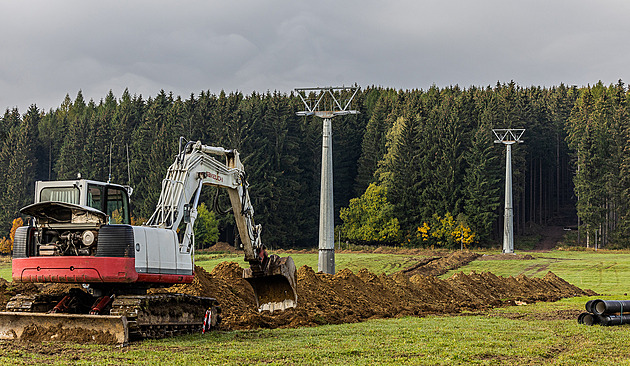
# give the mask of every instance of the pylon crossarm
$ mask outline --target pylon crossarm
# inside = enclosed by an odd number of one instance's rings
[[[523,142],[521,138],[524,133],[525,129],[492,129],[493,132],[496,138],[495,143],[502,143],[506,144],[521,143]]]
[[[345,110],[347,110],[350,105],[351,101],[352,101],[359,90],[361,88],[357,87],[356,87],[353,94],[352,95],[346,104],[342,109]]]
[[[315,115],[322,118],[333,118],[331,117],[352,114],[358,114],[358,111],[349,109],[352,101],[361,87],[343,87],[327,87],[305,88],[297,88],[295,89],[306,108],[304,111],[298,112],[298,115],[303,116]],[[343,106],[334,94],[339,91],[352,91],[352,95]],[[312,92],[317,94],[313,100],[316,100],[314,105],[310,104],[311,100],[307,95]],[[327,102],[323,102],[325,98]]]

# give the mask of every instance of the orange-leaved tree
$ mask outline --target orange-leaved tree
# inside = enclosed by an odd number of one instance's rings
[[[13,244],[15,236],[15,233],[18,227],[23,226],[23,219],[19,217],[13,220],[9,238],[3,237],[0,241],[0,254],[5,255],[11,255],[13,248]]]

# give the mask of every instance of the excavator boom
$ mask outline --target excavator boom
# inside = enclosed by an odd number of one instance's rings
[[[296,268],[291,257],[281,258],[274,256],[267,256],[261,237],[262,227],[254,223],[254,208],[250,199],[245,171],[240,159],[239,151],[203,145],[198,140],[196,143],[190,142],[181,150],[178,157],[169,169],[163,187],[158,206],[148,223],[155,226],[176,227],[184,216],[177,214],[186,210],[186,204],[190,202],[190,217],[184,238],[185,246],[192,245],[188,233],[192,232],[200,190],[203,184],[227,189],[234,217],[242,243],[245,259],[251,266],[244,270],[243,276],[251,285],[254,291],[259,311],[273,311],[297,306],[296,277]],[[225,158],[225,163],[217,160],[214,156]]]

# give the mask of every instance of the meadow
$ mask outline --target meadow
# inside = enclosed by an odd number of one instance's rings
[[[479,313],[466,313],[455,316],[408,317],[396,319],[376,319],[361,323],[319,326],[310,328],[214,332],[204,335],[198,334],[160,340],[149,340],[122,347],[47,342],[36,345],[18,342],[3,342],[0,348],[0,360],[8,364],[97,364],[172,365],[201,364],[205,365],[244,364],[348,364],[357,365],[380,364],[425,364],[429,365],[476,364],[486,365],[575,364],[630,364],[630,326],[607,327],[578,325],[575,319],[567,319],[563,314],[583,309],[585,302],[593,296],[559,300],[552,303],[539,303],[498,308]],[[528,252],[532,260],[487,260],[483,257],[441,277],[447,278],[456,272],[489,271],[502,276],[542,276],[548,271],[552,271],[572,284],[598,292],[604,299],[626,299],[630,283],[630,251],[571,251],[555,250],[548,252]],[[338,253],[336,257],[337,269],[348,268],[355,270],[365,267],[376,273],[391,273],[414,264],[420,257],[406,254]],[[229,260],[239,263],[243,260],[239,254],[199,254],[197,263],[210,271],[218,262]],[[297,265],[317,266],[317,253],[291,254]],[[10,264],[0,262],[0,277],[10,277]],[[490,257],[498,252],[479,252]]]

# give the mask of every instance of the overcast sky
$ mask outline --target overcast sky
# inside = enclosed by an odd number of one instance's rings
[[[271,91],[289,92],[297,87],[350,85],[357,83],[361,86],[376,85],[401,89],[426,88],[435,85],[485,86],[512,80],[523,86],[586,85],[602,80],[606,84],[630,80],[630,1],[485,0],[325,1],[206,0],[202,1],[49,1],[0,1],[0,109],[18,107],[23,114],[31,103],[46,110],[58,107],[67,93],[74,99],[80,89],[86,99],[100,100],[111,90],[119,98],[124,89],[146,98],[164,90],[186,98],[203,90],[249,93]]]

